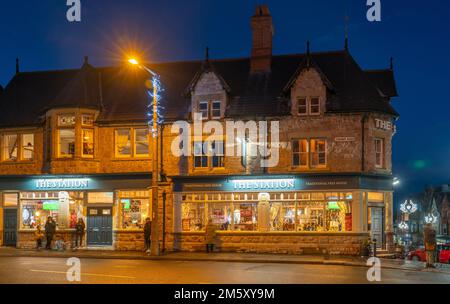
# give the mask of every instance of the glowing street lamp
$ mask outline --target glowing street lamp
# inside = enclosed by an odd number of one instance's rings
[[[151,255],[160,255],[159,240],[158,208],[158,146],[158,125],[162,123],[161,116],[159,112],[159,103],[161,99],[161,95],[162,89],[159,75],[139,62],[136,58],[129,58],[128,61],[131,65],[137,66],[148,72],[151,76],[152,89],[148,89],[148,96],[151,101],[148,105],[149,112],[147,112],[148,121],[148,125],[152,135],[152,149],[153,153],[152,162],[152,182],[151,186],[152,190],[152,222],[151,245]]]

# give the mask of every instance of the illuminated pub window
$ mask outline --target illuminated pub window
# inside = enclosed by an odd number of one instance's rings
[[[39,225],[43,228],[48,217],[50,216],[56,221],[58,229],[74,229],[78,219],[83,216],[83,192],[63,192],[24,192],[20,193],[20,204],[21,220],[20,224],[22,229],[32,229]]]
[[[307,193],[286,192],[282,193],[270,193],[269,211],[270,231],[296,231],[339,232],[352,231],[352,212],[351,208],[352,198],[352,193],[317,193]],[[184,194],[181,206],[182,218],[182,232],[203,230],[206,222],[211,219],[216,226],[218,230],[239,231],[258,231],[258,193],[212,193],[210,194]]]

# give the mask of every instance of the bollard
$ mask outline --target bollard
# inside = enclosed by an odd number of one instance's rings
[[[376,251],[377,247],[376,244],[377,240],[375,239],[373,239],[373,257],[376,257]]]

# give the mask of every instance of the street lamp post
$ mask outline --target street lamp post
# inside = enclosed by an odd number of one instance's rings
[[[152,122],[149,126],[151,125],[152,145],[152,178],[151,185],[152,207],[152,221],[151,244],[151,255],[157,256],[160,254],[159,241],[159,232],[158,209],[158,135],[159,130],[158,127],[158,118],[159,89],[160,85],[159,80],[159,76],[154,72],[140,63],[136,59],[132,58],[128,60],[130,64],[136,65],[148,72],[152,77],[152,82],[153,89],[151,94],[149,93],[150,97],[152,97],[152,104],[148,106],[152,109]]]

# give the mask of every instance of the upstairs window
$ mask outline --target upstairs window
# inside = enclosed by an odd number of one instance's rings
[[[30,161],[34,159],[34,134],[30,133],[24,133],[22,134],[7,134],[3,135],[1,145],[1,160],[9,162],[20,161]]]
[[[383,168],[384,166],[384,140],[380,138],[376,138],[375,141],[375,167],[378,168]]]
[[[3,136],[2,147],[2,160],[5,161],[16,161],[18,158],[18,154],[19,142],[18,144],[19,136],[16,134],[8,134],[10,135],[5,135]]]
[[[310,114],[313,115],[319,115],[320,113],[320,103],[319,98],[311,98],[310,105]]]
[[[131,157],[132,154],[131,149],[131,129],[117,129],[115,133],[115,153],[116,157]]]
[[[76,119],[75,114],[62,114],[58,116],[58,128],[57,132],[58,136],[58,154],[57,152],[59,158],[73,158],[75,154],[75,129]]]
[[[75,129],[61,129],[59,130],[58,131],[58,157],[63,158],[72,158],[75,154]]]
[[[220,168],[224,167],[224,146],[223,141],[214,141],[211,143],[212,157],[212,167],[215,168]]]
[[[145,157],[149,157],[149,132],[148,128],[125,128],[123,129],[117,129],[115,132],[115,154],[117,158]]]
[[[298,98],[297,103],[298,101],[298,114],[301,115],[307,115],[308,113],[307,99],[305,98]]]
[[[299,139],[301,140],[295,140],[292,142],[293,160],[293,166],[301,167],[305,167],[308,166],[308,140],[304,139]]]
[[[207,149],[206,145],[202,144],[204,143],[200,141],[198,142],[194,142],[194,167],[197,168],[207,168],[208,166],[208,162]]]
[[[320,115],[321,110],[320,107],[320,98],[316,97],[298,97],[297,100],[297,113],[299,116],[316,115]]]
[[[311,149],[311,167],[315,168],[320,167],[325,167],[327,163],[326,150],[326,140],[324,139],[311,139],[310,143]]]
[[[206,142],[198,141],[194,143],[194,168],[224,168],[224,141],[216,141]]]
[[[221,118],[221,102],[219,101],[213,101],[212,103],[211,118],[214,119]]]
[[[135,129],[135,142],[134,146],[135,156],[140,157],[148,157],[149,155],[149,132],[148,128],[145,128],[141,129]]]
[[[82,132],[82,156],[85,157],[89,157],[93,158],[94,156],[94,130],[92,129],[83,129]]]
[[[208,119],[209,111],[209,105],[208,101],[201,101],[199,104],[199,113],[201,113],[202,120],[204,120]]]
[[[34,134],[22,134],[22,160],[33,160],[34,158]]]

